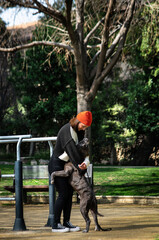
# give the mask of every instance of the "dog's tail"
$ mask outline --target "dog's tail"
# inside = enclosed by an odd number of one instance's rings
[[[97,215],[103,217],[105,216],[101,214],[100,214],[97,210]]]
[[[98,230],[96,231],[101,231],[99,230],[104,231],[111,231],[113,229],[111,228],[104,228],[106,229],[102,228],[98,223]],[[95,230],[96,230],[96,229],[95,228]]]
[[[98,222],[97,221],[97,225],[95,229],[97,231],[101,231],[99,230],[104,231],[111,231],[113,229],[111,228],[105,228],[105,229],[100,226]],[[97,210],[97,215],[103,217],[105,216],[101,214],[100,214]]]

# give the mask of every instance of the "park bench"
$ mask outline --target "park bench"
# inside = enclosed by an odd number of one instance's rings
[[[31,166],[23,166],[23,179],[49,179],[48,166],[46,165],[35,165]],[[23,185],[23,197],[24,203],[27,203],[27,193],[30,192],[49,192],[49,182],[48,180],[48,185]],[[91,185],[92,183],[92,164],[90,164],[85,175],[88,180]],[[13,185],[11,186],[4,186],[4,189],[13,193],[15,193],[15,179],[13,179]],[[77,195],[77,203],[78,201],[78,193]]]
[[[48,168],[48,166],[46,165],[34,165],[32,166],[23,166],[23,179],[49,179]],[[48,181],[48,185],[23,185],[23,199],[26,204],[27,202],[27,193],[30,192],[48,192],[49,190],[49,183]],[[13,185],[11,186],[4,186],[4,189],[13,193],[15,193],[15,179],[13,179]]]

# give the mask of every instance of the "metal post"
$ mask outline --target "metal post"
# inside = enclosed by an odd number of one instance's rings
[[[49,175],[49,215],[47,223],[45,226],[48,227],[52,227],[54,222],[54,213],[55,197],[55,189],[54,184],[51,184],[51,178]]]
[[[0,143],[16,143],[17,141],[17,160],[15,163],[15,189],[16,209],[16,217],[14,225],[13,230],[18,231],[26,230],[25,221],[24,223],[23,214],[23,178],[22,167],[22,163],[20,159],[20,148],[21,142],[31,142],[44,141],[48,141],[50,148],[50,157],[52,156],[53,152],[53,146],[51,141],[56,141],[57,137],[51,137],[35,138],[31,138],[31,135],[17,135],[13,136],[0,136]],[[54,212],[55,194],[55,187],[51,183],[50,176],[49,178],[49,217],[46,226],[52,226],[54,221]]]
[[[49,215],[47,223],[45,226],[48,227],[52,227],[54,222],[54,211],[55,199],[56,195],[55,192],[55,188],[54,184],[51,184],[51,178],[49,175]],[[50,148],[50,157],[52,156],[53,152],[53,146],[51,141],[48,141]]]
[[[22,231],[26,230],[26,227],[23,216],[23,180],[22,165],[22,161],[20,159],[20,148],[23,137],[23,136],[19,136],[19,139],[17,143],[17,161],[15,163],[15,190],[16,208],[16,215],[15,222],[13,228],[14,231]],[[28,135],[27,137],[31,137],[31,134],[30,136]],[[24,136],[25,137],[27,136]]]
[[[22,231],[26,230],[26,228],[23,216],[23,195],[22,193],[23,189],[22,172],[22,162],[20,161],[16,161],[15,164],[15,187],[16,205],[16,215],[15,222],[13,228],[14,231]]]

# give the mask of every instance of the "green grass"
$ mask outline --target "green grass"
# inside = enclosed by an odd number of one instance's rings
[[[5,186],[9,186],[13,185],[13,178],[2,178],[0,181],[0,196],[4,196],[11,195],[13,194],[11,193],[10,192],[5,190],[4,187]],[[30,180],[25,180],[23,181],[23,185],[47,185],[48,183],[48,179],[34,179],[32,180],[28,179]],[[0,164],[1,175],[2,174],[14,174],[14,165],[4,165]],[[30,195],[30,193],[27,194]],[[46,194],[45,192],[44,194]],[[37,196],[37,193],[36,194]]]
[[[128,195],[135,196],[159,196],[159,168],[155,167],[151,167],[143,168],[145,167],[127,168],[122,167],[120,168],[100,168],[94,167],[93,178],[94,176],[94,188],[96,195],[121,195],[130,196]],[[0,180],[0,196],[5,196],[11,194],[7,191],[4,191],[4,185],[13,185],[13,180],[11,179],[4,178]],[[40,185],[44,184],[44,185],[48,184],[47,178],[42,180],[26,180],[22,183],[25,185]],[[14,173],[14,165],[0,165],[1,173],[4,174],[10,174]]]
[[[3,187],[7,185],[11,185],[13,184],[13,180],[10,178],[1,178],[0,181],[0,196],[6,196],[10,194],[8,191],[4,190],[4,189]],[[0,165],[1,174],[13,174],[14,172],[14,165]]]
[[[127,195],[154,196],[158,196],[159,194],[159,169],[154,167],[143,168],[141,167],[137,167],[135,168],[94,168],[94,180],[95,190],[97,195],[122,195],[129,196]]]

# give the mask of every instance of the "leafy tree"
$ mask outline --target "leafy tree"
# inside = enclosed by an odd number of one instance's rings
[[[126,125],[129,129],[133,129],[136,133],[137,143],[136,147],[132,153],[133,159],[134,164],[139,165],[147,165],[150,155],[153,151],[154,147],[157,151],[158,147],[159,133],[159,114],[158,110],[159,94],[159,64],[159,54],[158,56],[159,48],[158,34],[159,30],[158,25],[156,22],[158,15],[157,4],[157,0],[150,6],[146,6],[140,13],[141,20],[138,25],[134,29],[137,41],[135,45],[131,46],[133,47],[128,50],[132,55],[131,62],[138,67],[138,73],[134,74],[132,78],[129,83],[128,94],[128,104],[126,112],[127,115],[126,120]],[[132,36],[130,33],[130,37],[134,38],[132,32]]]
[[[97,93],[99,86],[112,69],[118,60],[122,51],[131,22],[135,6],[135,0],[131,0],[127,2],[123,1],[117,1],[113,0],[107,1],[90,1],[78,0],[74,2],[71,0],[65,1],[60,1],[62,4],[59,10],[56,5],[51,6],[50,1],[42,1],[34,0],[24,1],[22,0],[18,1],[8,0],[0,3],[3,7],[7,5],[12,7],[13,5],[37,10],[52,18],[52,25],[49,26],[56,29],[56,34],[49,36],[49,40],[43,39],[43,41],[35,41],[29,44],[18,46],[8,49],[1,48],[0,51],[15,51],[37,45],[52,45],[53,47],[66,49],[71,54],[73,54],[76,71],[76,82],[77,104],[77,112],[88,109],[91,109],[93,101]]]
[[[37,9],[53,19],[50,22],[50,28],[53,27],[56,31],[51,35],[45,35],[44,41],[35,41],[29,44],[8,49],[1,48],[1,51],[13,51],[38,45],[52,45],[56,51],[60,48],[64,48],[68,51],[66,56],[70,56],[68,53],[73,53],[76,71],[76,82],[77,98],[78,102],[77,111],[88,109],[91,109],[93,101],[97,99],[101,103],[100,97],[97,94],[97,90],[103,93],[103,89],[99,87],[105,78],[111,71],[119,58],[123,48],[129,28],[133,14],[135,1],[115,1],[109,1],[109,5],[101,1],[76,1],[74,6],[72,1],[61,1],[60,9],[57,10],[55,6],[52,7],[48,5],[48,1],[44,4],[40,1],[34,1],[23,2],[19,0],[17,5]],[[151,60],[156,58],[151,58],[151,54],[146,54],[151,42],[147,39],[153,40],[151,33],[155,31],[149,31],[150,35],[146,33],[146,28],[152,30],[155,28],[148,28],[149,20],[150,15],[145,12],[142,12],[142,9],[146,10],[141,3],[141,9],[138,13],[139,19],[136,18],[136,23],[140,20],[140,24],[135,24],[129,35],[128,42],[129,49],[124,49],[124,54],[128,54],[134,56],[135,62],[139,67],[143,67],[145,74],[148,70],[150,65],[144,68],[146,66],[147,60],[144,61],[144,54],[149,56]],[[115,105],[120,107],[120,103],[116,103],[112,100],[113,106],[107,105],[102,112],[103,114],[99,111],[101,117],[100,121],[103,129],[105,129],[106,135],[113,143],[116,141],[118,134],[122,133],[122,129],[117,123],[117,119],[124,116],[119,116],[119,114],[113,115]],[[116,120],[114,124],[106,122],[108,117]],[[109,94],[108,87],[104,89],[108,100]],[[115,134],[107,134],[107,130],[109,131],[115,129]],[[148,16],[148,19],[145,26],[144,17]],[[149,2],[153,3],[154,1],[145,1],[148,5]],[[148,7],[149,13],[152,5],[152,4]],[[98,116],[94,116],[94,119],[98,120]],[[12,3],[13,1],[8,0],[7,3]],[[144,49],[143,54],[141,54],[141,49]],[[138,1],[139,4],[144,1]],[[115,82],[112,86],[116,86]],[[119,95],[118,91],[115,95]],[[154,50],[153,43],[152,45],[151,45]],[[103,117],[104,124],[102,121]]]
[[[34,133],[42,135],[53,135],[57,133],[57,129],[68,120],[72,117],[72,112],[75,112],[76,106],[75,89],[74,80],[73,82],[74,74],[68,68],[64,62],[65,68],[59,66],[57,58],[53,53],[51,56],[51,63],[45,61],[47,55],[50,51],[49,47],[43,48],[39,47],[35,47],[25,52],[25,57],[20,55],[21,53],[16,54],[15,64],[13,65],[11,73],[9,79],[14,84],[18,98],[19,103],[22,108],[20,109],[25,120],[27,128],[31,130]]]
[[[98,158],[107,160],[112,164],[117,164],[116,147],[124,148],[127,144],[131,145],[133,140],[133,135],[126,129],[125,124],[125,111],[127,104],[127,93],[126,95],[127,87],[126,80],[122,81],[119,77],[119,71],[121,70],[118,66],[112,74],[110,78],[105,81],[101,86],[101,88],[98,93],[95,100],[95,104],[93,106],[93,110],[97,113],[95,118],[96,128],[95,126],[96,131],[93,131],[92,134],[94,140],[93,145],[94,152],[99,153],[95,156],[96,162]],[[129,137],[129,143],[128,139]]]
[[[95,131],[91,135],[96,135],[96,139],[94,147],[99,154],[99,157],[104,158],[101,152],[105,152],[104,146],[112,145],[112,151],[113,149],[113,145],[118,145],[126,151],[127,155],[127,160],[130,164],[141,165],[147,165],[149,157],[154,150],[157,151],[158,147],[158,132],[159,128],[158,101],[159,103],[158,94],[158,89],[159,85],[158,78],[158,61],[159,63],[158,54],[158,27],[156,23],[157,13],[156,3],[151,5],[146,5],[144,9],[138,12],[134,18],[133,25],[128,35],[126,46],[123,53],[123,58],[126,58],[132,65],[133,76],[130,80],[130,73],[128,78],[123,81],[119,74],[122,69],[114,69],[112,79],[113,77],[113,81],[109,78],[109,82],[102,85],[102,90],[97,96],[95,100],[100,106],[100,110],[97,115],[98,116],[96,122],[100,122],[98,128],[99,136]],[[132,158],[134,162],[130,162]]]
[[[148,77],[144,74],[136,74],[133,79],[133,80],[130,85],[129,88],[128,100],[129,102],[127,110],[127,118],[126,123],[128,127],[134,129],[137,133],[138,135],[145,134],[147,135],[152,134],[159,135],[159,125],[158,127],[159,119],[158,107],[159,97],[159,81],[158,76],[154,77],[153,75],[148,76]]]

